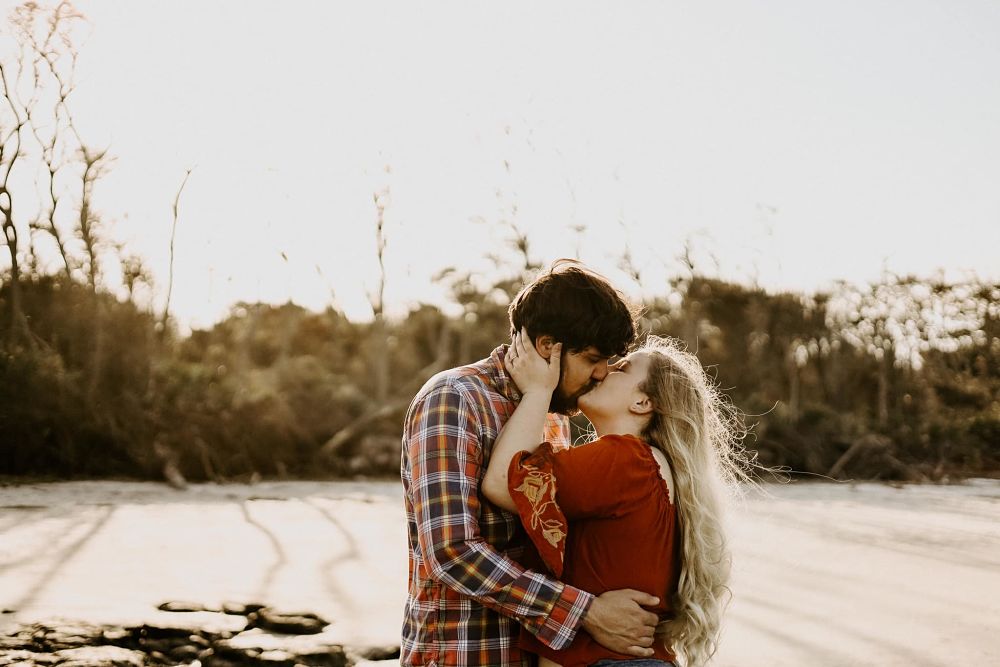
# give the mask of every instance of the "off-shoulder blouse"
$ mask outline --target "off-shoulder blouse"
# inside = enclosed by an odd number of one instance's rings
[[[649,444],[631,435],[608,435],[586,445],[557,450],[545,442],[533,453],[520,452],[512,459],[508,472],[508,486],[523,525],[544,564],[554,576],[565,583],[597,595],[610,590],[630,588],[660,597],[660,604],[649,611],[669,617],[680,570],[680,533],[677,523],[677,511]],[[523,629],[519,641],[521,648],[543,656],[566,667],[588,665],[600,659],[628,659],[633,657],[607,650],[581,629],[570,646],[562,651],[553,651]],[[657,641],[654,658],[670,662],[676,657]]]

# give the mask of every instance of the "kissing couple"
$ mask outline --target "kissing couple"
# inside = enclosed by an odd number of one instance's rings
[[[721,518],[728,486],[743,478],[740,422],[736,411],[718,392],[697,358],[672,339],[649,336],[636,346],[637,311],[607,279],[577,261],[559,260],[523,288],[509,307],[511,343],[498,346],[487,359],[437,374],[420,389],[407,411],[402,442],[401,470],[408,532],[409,575],[401,644],[401,664],[417,666],[529,665],[576,667],[702,665],[715,653],[728,591],[730,556]],[[593,426],[589,443],[572,446],[568,416],[581,411]]]

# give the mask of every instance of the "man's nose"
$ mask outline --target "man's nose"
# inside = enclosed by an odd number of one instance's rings
[[[599,381],[603,381],[608,374],[610,370],[610,366],[605,362],[596,365],[591,377],[595,380]]]

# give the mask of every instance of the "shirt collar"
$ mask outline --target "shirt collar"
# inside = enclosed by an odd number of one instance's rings
[[[515,403],[521,400],[522,395],[515,383],[506,370],[503,361],[508,349],[509,345],[501,345],[492,352],[489,359],[491,372],[496,388],[501,395]]]

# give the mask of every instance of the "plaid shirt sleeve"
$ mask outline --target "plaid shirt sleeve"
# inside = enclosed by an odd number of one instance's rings
[[[414,405],[407,420],[406,446],[412,469],[412,492],[419,546],[432,578],[487,607],[516,620],[543,643],[557,651],[573,641],[594,596],[533,571],[527,570],[499,552],[481,536],[478,520],[480,515],[479,482],[482,475],[483,453],[476,414],[462,388],[447,384],[431,390]]]

